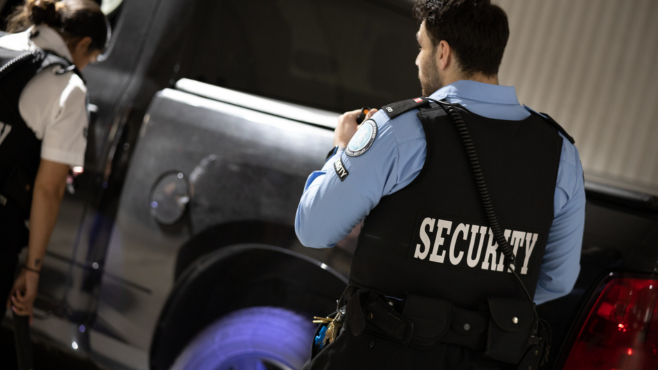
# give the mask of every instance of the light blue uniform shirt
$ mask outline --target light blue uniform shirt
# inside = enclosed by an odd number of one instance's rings
[[[313,172],[307,180],[295,219],[295,229],[301,243],[307,247],[320,248],[332,247],[343,238],[377,206],[381,198],[404,188],[414,180],[423,167],[426,156],[426,140],[421,122],[417,117],[418,110],[409,111],[394,119],[397,123],[393,125],[386,113],[382,109],[371,118],[378,124],[378,134],[371,147],[362,156],[350,157],[341,150],[333,157],[329,159],[320,171]],[[584,225],[585,199],[582,168],[576,147],[560,134],[563,139],[563,143],[554,197],[554,219],[550,230],[534,300],[538,304],[566,295],[572,290],[580,270],[579,263]],[[451,103],[459,103],[475,114],[494,119],[509,120],[523,120],[531,114],[526,107],[519,104],[514,88],[471,81],[461,80],[440,89],[429,97],[437,100],[446,99]],[[342,182],[332,166],[340,155],[349,174]]]

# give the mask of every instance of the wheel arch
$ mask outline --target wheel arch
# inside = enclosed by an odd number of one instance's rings
[[[212,226],[194,235],[179,249],[176,260],[175,269],[175,282],[185,270],[202,256],[224,247],[239,244],[259,244],[272,245],[286,247],[298,242],[294,229],[290,226],[277,223],[260,220],[244,220],[229,222]]]
[[[225,247],[197,258],[195,262],[189,265],[177,280],[164,306],[155,329],[150,350],[150,369],[168,369],[188,342],[205,327],[219,318],[238,309],[259,306],[281,307],[309,316],[329,313],[335,309],[335,301],[341,294],[347,282],[343,276],[326,265],[307,256],[284,248],[261,244],[238,244]]]

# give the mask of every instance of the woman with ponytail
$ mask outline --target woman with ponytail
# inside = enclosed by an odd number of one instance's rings
[[[81,72],[88,64],[94,62],[105,49],[109,38],[109,25],[98,5],[90,0],[27,0],[23,6],[17,8],[8,21],[8,31],[12,33],[0,38],[0,295],[16,314],[32,317],[33,303],[36,297],[40,271],[45,253],[57,216],[70,168],[84,165],[88,119],[86,104],[86,87]],[[28,253],[18,277],[14,280],[20,250],[27,245]]]

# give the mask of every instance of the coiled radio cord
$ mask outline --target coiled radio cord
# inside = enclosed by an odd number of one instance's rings
[[[467,127],[464,121],[454,106],[445,100],[439,101],[429,98],[427,100],[437,103],[447,112],[457,128],[467,154],[476,184],[488,222],[498,245],[498,251],[504,254],[508,263],[508,268],[514,275],[521,285],[529,300],[533,302],[532,297],[518,274],[515,270],[515,263],[512,246],[506,239],[496,216],[483,173],[478,158],[475,148]]]

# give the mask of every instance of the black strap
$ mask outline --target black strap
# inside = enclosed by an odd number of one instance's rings
[[[425,97],[420,97],[412,99],[408,99],[383,106],[382,108],[391,119],[396,117],[411,110],[420,108],[429,105],[434,106],[433,101]],[[575,144],[574,138],[568,134],[566,130],[549,115],[546,113],[538,113],[528,108],[529,113],[535,114],[543,119],[554,127],[573,144]]]
[[[534,114],[535,114],[543,119],[547,122],[549,123],[564,135],[571,143],[571,144],[575,144],[575,142],[574,138],[567,133],[565,129],[550,116],[546,113],[538,113],[532,110],[527,110]]]
[[[60,75],[72,72],[78,75],[86,85],[86,81],[83,76],[79,69],[75,65],[65,58],[54,52],[50,50],[43,50],[46,54],[41,66],[36,73],[41,72],[41,71],[54,65],[59,65],[63,68],[55,73],[58,75]]]
[[[4,64],[0,66],[0,80],[5,76],[15,69],[22,65],[26,63],[35,62],[35,59],[43,57],[38,50],[33,50],[31,51],[27,51],[17,56]]]
[[[59,75],[71,72],[76,73],[83,81],[86,85],[86,81],[81,73],[76,66],[65,58],[50,50],[38,49],[27,51],[6,63],[0,67],[0,79],[8,74],[13,70],[26,63],[33,63],[39,65],[35,72],[38,73],[54,65],[59,65],[63,68],[55,73]]]
[[[483,350],[486,337],[489,318],[488,313],[453,307],[452,301],[410,294],[407,296],[402,313],[391,305],[386,298],[366,289],[359,289],[349,299],[346,308],[348,322],[353,335],[358,336],[366,329],[368,323],[373,325],[371,330],[378,329],[389,337],[419,349],[429,348],[441,342],[462,346],[477,351]]]
[[[408,99],[383,106],[382,108],[391,119],[396,117],[413,109],[417,109],[429,105],[429,100],[424,97],[419,97],[412,99]]]
[[[363,312],[363,303],[361,298],[363,294],[370,294],[368,290],[362,289],[355,291],[349,286],[352,294],[347,296],[348,301],[346,306],[346,310],[349,324],[353,335],[358,336],[364,331],[366,323]]]

